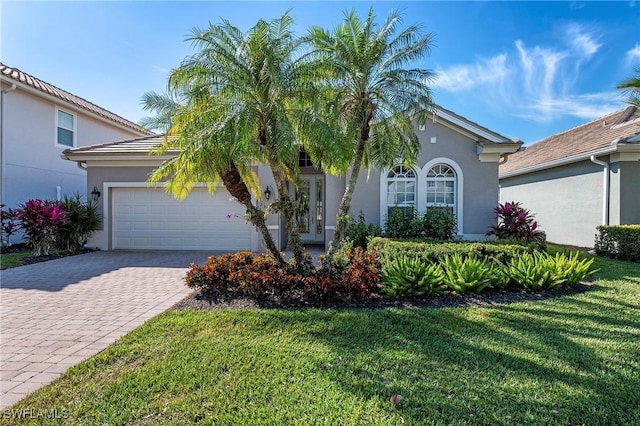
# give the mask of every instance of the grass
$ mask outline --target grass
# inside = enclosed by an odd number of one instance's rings
[[[321,310],[169,311],[151,320],[99,354],[73,368],[56,381],[27,398],[11,409],[64,410],[65,420],[39,418],[36,424],[270,424],[481,424],[492,425],[589,424],[640,424],[640,315],[640,265],[598,258],[593,266],[599,269],[593,289],[583,294],[542,301],[485,308],[350,310]],[[396,393],[405,396],[401,403],[393,406],[388,399]],[[0,419],[0,424],[18,424],[17,419]]]
[[[11,253],[2,253],[0,256],[0,269],[4,269],[16,267],[21,265],[23,260],[34,255],[32,249],[27,251],[23,251]]]

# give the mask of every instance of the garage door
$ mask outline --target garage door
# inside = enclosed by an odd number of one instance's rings
[[[117,249],[186,250],[235,250],[250,249],[251,226],[245,223],[242,206],[230,199],[229,193],[223,189],[214,194],[208,193],[205,188],[196,188],[184,201],[178,201],[162,189],[140,188],[114,188],[112,192],[113,214],[112,218],[113,234],[112,248]]]

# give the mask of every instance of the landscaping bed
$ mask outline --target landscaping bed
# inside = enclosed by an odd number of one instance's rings
[[[42,262],[50,260],[92,252],[98,249],[87,248],[85,247],[73,250],[54,250],[46,255],[35,255],[33,250],[26,244],[19,243],[8,247],[3,247],[0,251],[2,258],[0,269],[4,269]]]

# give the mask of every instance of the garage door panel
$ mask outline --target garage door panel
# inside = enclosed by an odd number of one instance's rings
[[[235,213],[239,205],[230,199],[228,192],[220,191],[216,194],[210,194],[203,188],[196,188],[184,201],[178,201],[161,189],[149,188],[112,188],[113,214],[113,238],[112,245],[114,249],[196,250],[234,250],[249,249],[251,245],[251,226],[245,223],[244,218],[227,217],[229,213]]]

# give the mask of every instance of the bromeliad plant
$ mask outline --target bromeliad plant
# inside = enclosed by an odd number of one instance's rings
[[[494,266],[485,259],[476,256],[472,254],[464,257],[457,253],[451,256],[447,255],[442,262],[442,266],[444,270],[444,282],[451,290],[460,293],[478,293],[489,287],[494,283],[498,281],[498,273]]]
[[[37,256],[42,255],[48,255],[50,250],[55,242],[57,233],[60,227],[66,223],[67,217],[66,213],[62,207],[57,203],[37,199],[33,199],[21,204],[17,214],[20,221],[20,227],[25,233],[29,242],[34,249]]]
[[[411,258],[403,256],[388,263],[383,269],[381,275],[380,288],[382,293],[393,298],[412,297],[419,297],[425,295],[434,296],[441,295],[447,287],[444,283],[444,277],[442,269],[437,263],[427,263],[423,262],[417,257]]]

